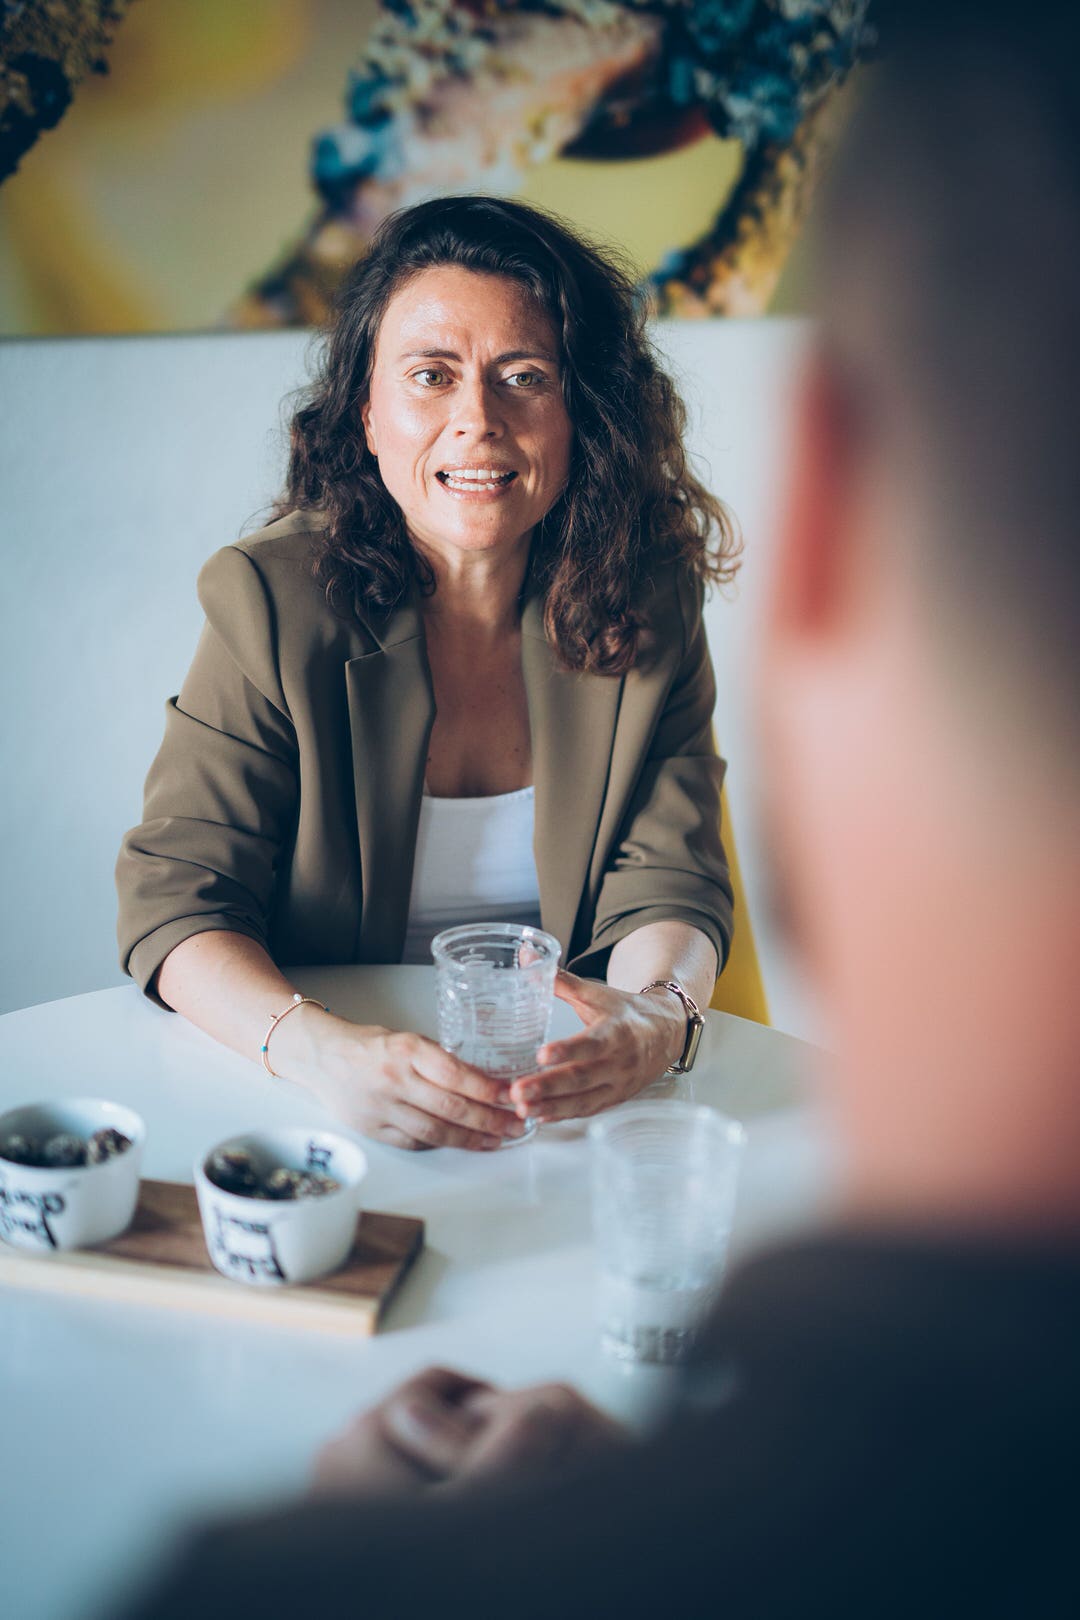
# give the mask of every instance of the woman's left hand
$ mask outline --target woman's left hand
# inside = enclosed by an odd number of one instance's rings
[[[581,1033],[545,1044],[536,1055],[544,1070],[515,1080],[509,1091],[519,1117],[549,1122],[593,1115],[630,1098],[657,1079],[680,1057],[686,1038],[686,1014],[677,998],[668,993],[633,994],[562,971],[558,972],[554,993],[571,1005],[586,1026]]]

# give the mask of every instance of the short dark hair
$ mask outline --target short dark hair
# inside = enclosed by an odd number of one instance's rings
[[[877,5],[882,61],[863,76],[860,103],[828,186],[818,225],[825,334],[840,377],[850,376],[852,412],[873,433],[875,415],[884,416],[890,451],[925,490],[931,521],[913,542],[951,637],[989,674],[1039,699],[1076,737],[1080,649],[1077,626],[1080,382],[1080,113],[1077,100],[1080,24],[1075,6],[1041,6],[1022,16],[1016,3],[908,0],[902,5]]]
[[[412,277],[428,268],[452,264],[481,274],[511,277],[525,287],[550,317],[560,338],[564,395],[575,435],[568,485],[539,526],[533,546],[527,588],[543,593],[547,629],[566,667],[617,675],[634,663],[648,616],[642,607],[650,574],[665,562],[679,562],[703,578],[725,583],[735,572],[738,544],[727,509],[690,471],[682,441],[686,410],[653,352],[631,280],[614,260],[550,213],[513,201],[485,196],[442,197],[399,212],[385,221],[339,293],[319,375],[293,422],[286,492],[276,508],[278,515],[304,506],[322,509],[328,534],[317,566],[331,602],[341,610],[390,609],[415,581],[430,590],[431,576],[407,537],[402,515],[382,483],[376,460],[366,448],[360,412],[367,396],[379,326],[392,296]]]
[[[1056,715],[1075,736],[1079,712],[1080,637],[1077,633],[1080,381],[1080,8],[1062,4],[1028,9],[994,0],[907,0],[901,5],[878,4],[881,60],[864,74],[855,115],[829,181],[818,223],[824,335],[840,378],[850,373],[852,414],[872,434],[876,415],[896,464],[925,493],[926,531],[911,537],[919,567],[960,654],[977,653],[985,675],[1037,699],[1051,726]]]

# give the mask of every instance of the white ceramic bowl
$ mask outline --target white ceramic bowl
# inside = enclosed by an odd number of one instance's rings
[[[39,1141],[58,1133],[71,1133],[85,1141],[98,1129],[112,1126],[130,1139],[132,1146],[101,1164],[65,1167],[41,1167],[19,1164],[0,1156],[0,1234],[9,1244],[43,1252],[97,1245],[118,1236],[130,1223],[137,1203],[145,1133],[144,1121],[132,1110],[106,1100],[79,1098],[23,1106],[0,1115],[0,1148],[15,1133]]]
[[[247,1133],[221,1142],[196,1162],[194,1178],[208,1253],[216,1269],[231,1279],[258,1286],[278,1286],[307,1282],[339,1268],[351,1250],[360,1209],[359,1188],[368,1168],[365,1154],[352,1140],[327,1132],[297,1128]],[[341,1184],[336,1192],[293,1200],[264,1200],[225,1191],[209,1178],[206,1169],[216,1153],[228,1150],[246,1150],[260,1177],[279,1166],[296,1170],[322,1170]]]

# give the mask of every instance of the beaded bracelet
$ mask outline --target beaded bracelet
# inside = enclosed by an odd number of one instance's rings
[[[268,1045],[270,1037],[279,1023],[299,1006],[306,1004],[318,1005],[323,1011],[329,1012],[329,1007],[319,1002],[314,998],[306,997],[295,991],[292,1001],[282,1012],[271,1015],[269,1026],[260,1049],[262,1065],[267,1074],[273,1078],[281,1077],[272,1069],[268,1059]]]

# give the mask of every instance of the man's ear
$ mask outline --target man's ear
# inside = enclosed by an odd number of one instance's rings
[[[849,608],[858,565],[854,553],[858,525],[853,522],[857,471],[856,438],[851,405],[826,353],[816,349],[805,363],[796,385],[790,446],[790,473],[773,570],[769,616],[771,631],[788,636],[819,635],[836,627]]]
[[[370,397],[362,404],[360,413],[364,431],[366,444],[370,453],[377,458],[377,445],[375,433],[371,420],[371,403]]]

